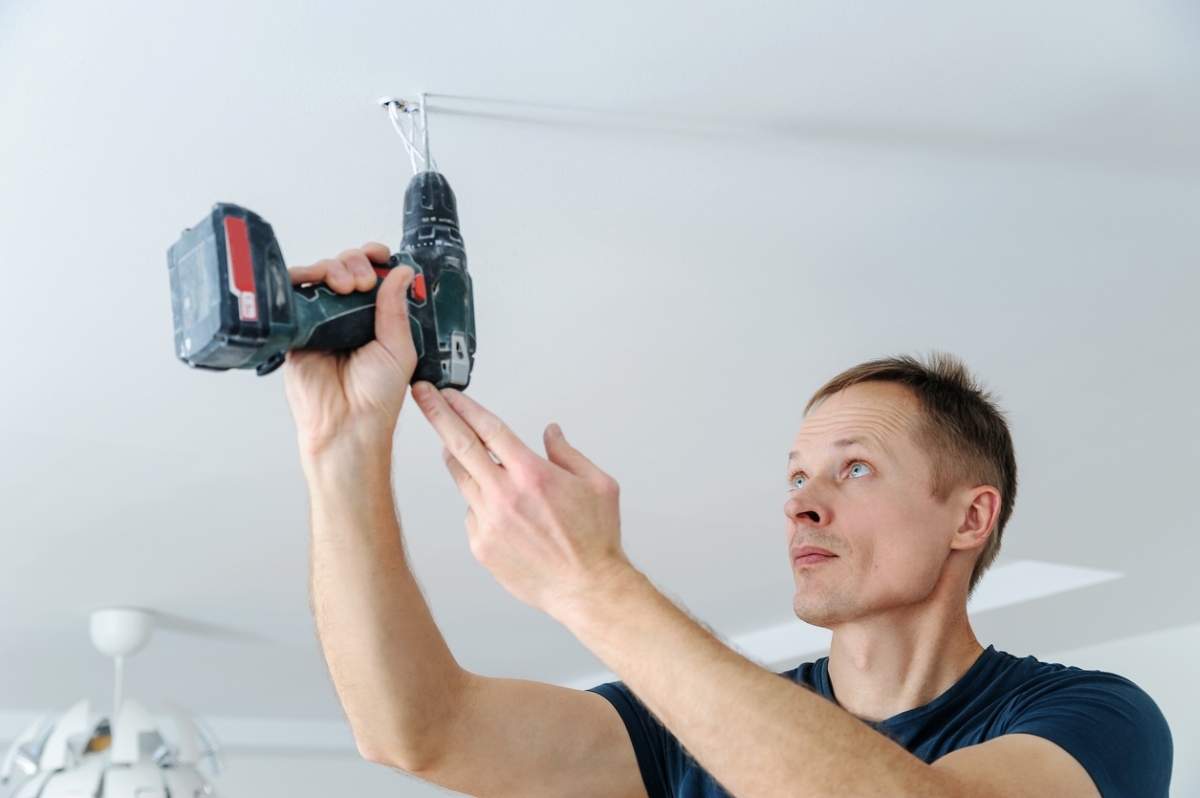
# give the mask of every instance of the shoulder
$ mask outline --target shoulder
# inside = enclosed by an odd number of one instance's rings
[[[1166,732],[1166,724],[1161,712],[1152,698],[1132,681],[1119,675],[1102,671],[1086,670],[1071,666],[1041,661],[1031,656],[1020,658],[997,651],[1000,659],[996,675],[1010,694],[1012,710],[1023,716],[1051,706],[1069,706],[1084,707],[1100,705],[1119,710],[1130,722],[1139,724],[1148,731],[1157,727]]]
[[[1017,658],[1003,653],[995,676],[1005,684],[1008,697],[1001,734],[1027,733],[1048,739],[1071,754],[1092,776],[1103,794],[1138,795],[1166,795],[1173,753],[1170,729],[1158,706],[1150,696],[1130,680],[1115,674],[1038,661],[1034,657]],[[1161,790],[1146,790],[1149,785],[1161,785]]]
[[[1115,731],[1126,731],[1169,741],[1170,735],[1165,719],[1154,700],[1143,690],[1127,678],[1108,672],[1081,669],[1061,664],[1040,661],[1033,657],[1018,658],[997,651],[998,660],[994,678],[1006,693],[1008,726],[1052,721],[1075,725],[1086,722],[1102,720]]]

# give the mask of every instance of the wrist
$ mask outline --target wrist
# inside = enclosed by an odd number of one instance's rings
[[[311,488],[315,489],[326,486],[332,487],[345,482],[357,484],[373,481],[372,477],[380,477],[390,482],[393,429],[358,428],[323,438],[318,441],[301,439],[299,448],[302,469]]]
[[[391,482],[391,447],[360,443],[344,438],[336,445],[302,456],[302,465],[308,489],[311,533],[314,541],[324,538],[342,540],[346,534],[371,537],[380,536],[398,541],[397,518]]]
[[[646,591],[657,592],[646,576],[639,571],[623,556],[605,562],[592,568],[585,577],[558,595],[546,612],[569,629],[577,631],[595,622],[602,622],[611,617],[620,617],[626,605],[637,603]]]
[[[390,456],[391,447],[399,415],[359,412],[351,412],[331,419],[325,414],[294,413],[300,454],[303,460],[320,461],[386,454]]]

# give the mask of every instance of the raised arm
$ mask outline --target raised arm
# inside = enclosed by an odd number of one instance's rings
[[[460,392],[418,384],[413,395],[445,443],[447,466],[470,507],[467,526],[473,553],[511,594],[557,619],[615,672],[699,763],[738,798],[837,798],[869,794],[920,798],[1100,798],[1087,772],[1065,751],[1044,738],[1011,734],[955,752],[930,766],[833,703],[758,666],[728,648],[665,597],[629,563],[621,548],[615,482],[567,443],[556,425],[545,431],[546,459],[527,448],[499,419]]]
[[[479,796],[587,796],[623,798],[645,795],[630,741],[618,716],[606,700],[594,694],[530,682],[484,678],[459,667],[436,626],[407,562],[390,484],[393,431],[416,362],[403,300],[413,273],[403,267],[390,274],[379,291],[376,340],[351,354],[294,352],[289,355],[285,382],[299,437],[301,457],[311,499],[311,603],[323,652],[363,756],[457,791]],[[376,243],[292,272],[294,282],[324,282],[339,293],[371,289],[376,279],[369,260],[385,261],[388,249]]]

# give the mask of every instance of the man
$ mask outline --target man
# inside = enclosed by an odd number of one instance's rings
[[[512,595],[559,620],[624,681],[586,692],[529,682],[481,677],[461,670],[441,637],[406,561],[389,479],[393,431],[415,363],[403,298],[412,272],[397,268],[379,288],[376,341],[349,355],[291,352],[286,381],[311,497],[311,597],[322,648],[363,756],[460,792],[483,796],[605,796],[943,796],[1166,797],[1170,774],[1171,736],[1155,704],[1129,681],[984,650],[972,633],[965,610],[969,590],[995,556],[1016,492],[1016,464],[1004,419],[956,361],[895,359],[851,369],[817,393],[792,446],[785,517],[799,617],[834,631],[830,656],[779,677],[730,650],[653,588],[621,552],[617,484],[567,443],[557,425],[546,429],[544,458],[527,448],[497,418],[463,394],[416,383],[411,394],[446,445],[445,463],[469,506],[466,525],[472,552]],[[295,282],[324,281],[343,294],[375,285],[371,265],[388,257],[384,246],[373,243],[293,273]]]

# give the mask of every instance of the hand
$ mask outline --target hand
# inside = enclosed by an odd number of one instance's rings
[[[439,393],[430,383],[420,382],[413,386],[413,397],[444,442],[443,459],[469,507],[466,524],[472,554],[518,599],[557,618],[557,612],[623,569],[632,569],[621,548],[617,482],[567,443],[557,425],[548,426],[544,436],[546,459],[531,451],[498,418],[458,391],[449,388]]]
[[[406,292],[414,274],[409,267],[397,267],[387,276],[378,292],[375,317],[376,339],[353,352],[289,351],[285,373],[286,391],[298,431],[302,456],[319,455],[343,440],[353,446],[378,442],[389,447],[397,418],[417,361],[407,314]],[[371,263],[386,263],[390,253],[385,245],[370,242],[359,249],[346,250],[335,259],[325,259],[312,266],[290,269],[293,284],[322,282],[339,294],[371,290],[377,279]]]

